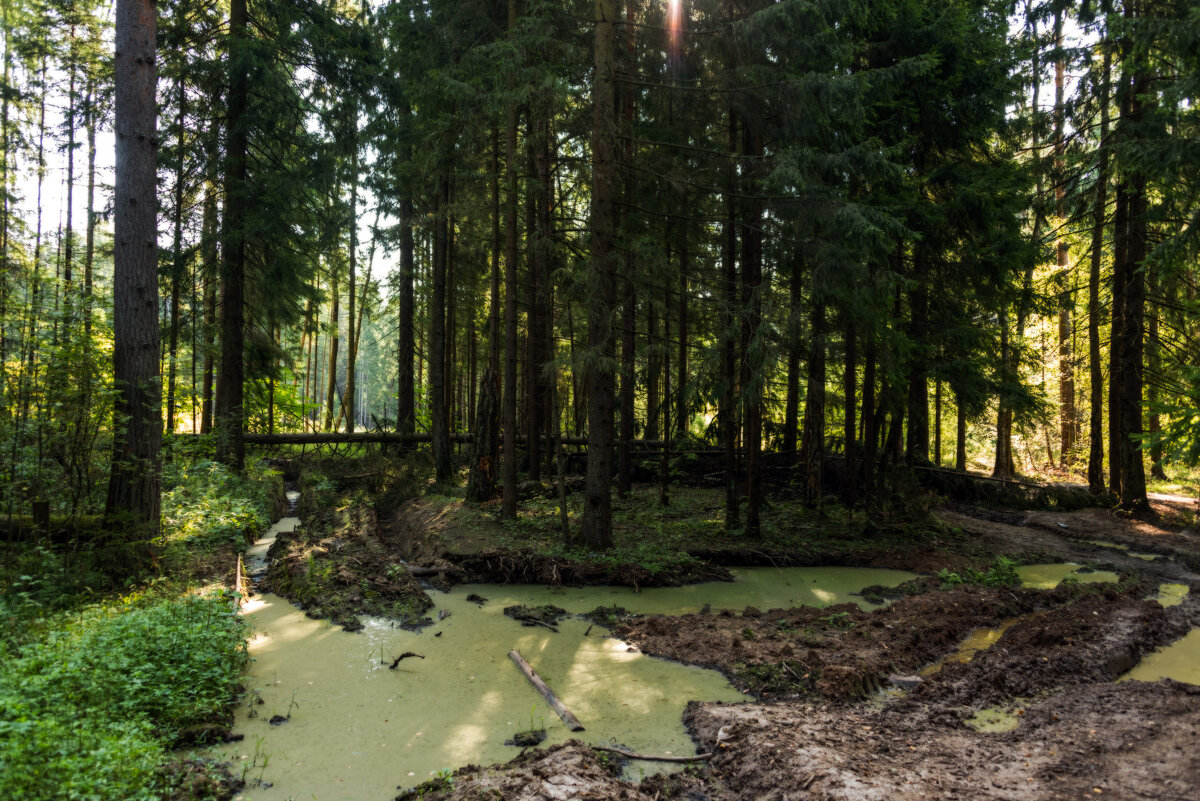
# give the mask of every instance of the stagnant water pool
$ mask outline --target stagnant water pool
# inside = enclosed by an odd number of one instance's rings
[[[520,750],[503,742],[520,730],[545,727],[548,745],[574,737],[596,744],[618,744],[640,753],[683,756],[695,752],[680,719],[689,700],[736,702],[745,698],[717,672],[647,657],[608,635],[606,630],[574,617],[561,621],[557,632],[524,626],[501,613],[506,605],[551,603],[575,613],[616,604],[637,613],[683,614],[711,605],[712,610],[832,604],[861,599],[852,594],[871,584],[896,585],[915,576],[904,571],[844,568],[755,568],[735,571],[738,580],[641,591],[609,587],[555,589],[522,585],[469,585],[433,595],[435,611],[450,614],[418,634],[394,628],[386,621],[367,619],[363,631],[350,634],[326,622],[310,619],[286,600],[268,593],[252,597],[243,609],[258,633],[248,646],[254,660],[247,678],[248,695],[237,711],[235,729],[245,740],[212,749],[213,755],[232,760],[249,783],[242,797],[266,801],[277,799],[386,799],[441,772],[472,763],[484,765],[513,758]],[[506,656],[515,647],[586,727],[572,735]],[[290,530],[298,521],[288,517],[252,551],[260,556],[276,530]],[[631,777],[661,769],[661,763],[634,763]],[[393,671],[388,665],[407,650],[423,655],[402,660]],[[482,607],[465,599],[472,592],[489,600]]]

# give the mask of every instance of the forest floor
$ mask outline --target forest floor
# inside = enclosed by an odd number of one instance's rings
[[[1148,516],[1129,517],[1105,508],[1062,512],[984,509],[948,503],[924,526],[871,525],[847,519],[797,520],[790,533],[749,547],[735,538],[699,540],[688,555],[725,564],[850,564],[906,568],[926,575],[900,588],[894,604],[871,612],[850,604],[823,609],[721,611],[671,618],[635,617],[613,633],[645,653],[718,669],[756,699],[747,705],[693,704],[684,720],[700,751],[714,756],[685,771],[632,784],[620,780],[611,756],[576,743],[525,753],[504,767],[469,767],[400,798],[504,798],[871,799],[976,798],[980,799],[1187,798],[1200,783],[1200,755],[1193,746],[1200,729],[1200,687],[1176,682],[1117,681],[1145,655],[1200,626],[1200,542],[1195,498],[1158,495]],[[514,548],[513,530],[479,525],[478,512],[446,499],[428,497],[399,509],[384,527],[395,546],[423,564],[455,565],[472,578],[573,582],[601,579],[587,570],[572,572],[570,553]],[[1065,583],[1051,590],[950,584],[941,569],[986,577],[983,567],[1000,554],[1021,563],[1070,561],[1119,573],[1117,584]],[[608,576],[671,583],[691,577],[668,567],[660,578],[626,565]],[[1192,591],[1180,604],[1165,607],[1152,598],[1163,583],[1187,585]],[[692,519],[712,512],[720,497],[693,495],[678,490]],[[955,656],[965,637],[990,628],[995,645]],[[993,731],[970,724],[988,720],[1006,722]]]

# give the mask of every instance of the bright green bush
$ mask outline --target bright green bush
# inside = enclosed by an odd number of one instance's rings
[[[193,462],[178,459],[164,471],[162,502],[163,536],[167,542],[182,542],[190,546],[206,546],[228,544],[241,547],[249,538],[270,526],[278,474],[261,464],[252,462],[247,464],[244,476],[238,476],[219,463],[205,460]]]
[[[0,664],[0,798],[139,799],[157,797],[154,786],[165,746],[188,726],[223,718],[235,693],[246,659],[244,623],[234,614],[228,595],[151,600],[137,596],[57,617]]]

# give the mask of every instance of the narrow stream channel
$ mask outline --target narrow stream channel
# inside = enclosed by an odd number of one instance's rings
[[[386,620],[366,619],[363,631],[351,634],[322,621],[313,620],[284,599],[268,593],[254,596],[242,608],[257,632],[249,647],[254,661],[247,678],[248,695],[237,711],[235,729],[245,740],[213,749],[213,755],[231,760],[248,783],[242,797],[259,801],[290,799],[386,799],[447,769],[506,761],[520,750],[503,742],[521,730],[545,727],[549,745],[573,736],[506,657],[516,647],[587,728],[574,736],[589,743],[619,745],[641,753],[689,756],[695,749],[680,720],[689,700],[736,702],[745,698],[717,672],[647,657],[578,618],[563,619],[557,631],[526,627],[502,614],[505,605],[552,603],[575,613],[615,604],[640,613],[676,614],[753,605],[763,609],[804,604],[822,606],[857,599],[852,593],[871,584],[895,585],[913,576],[902,571],[838,568],[737,570],[738,581],[634,592],[612,587],[554,589],[520,585],[469,585],[434,594],[436,623],[419,633],[393,628]],[[275,533],[292,529],[299,520],[285,517],[246,555],[249,574],[258,574]],[[667,767],[660,763],[635,763],[626,770],[631,779]],[[390,670],[393,659],[409,650],[425,657],[407,657]],[[473,593],[489,599],[482,607],[465,599]]]

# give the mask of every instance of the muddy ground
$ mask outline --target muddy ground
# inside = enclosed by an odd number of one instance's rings
[[[737,799],[836,799],[848,801],[960,798],[1018,800],[1095,798],[1194,799],[1200,783],[1200,687],[1172,682],[1116,682],[1146,654],[1200,625],[1200,536],[1193,528],[1197,510],[1187,498],[1156,499],[1157,515],[1132,520],[1106,509],[1059,512],[992,511],[960,506],[939,512],[958,543],[878,555],[889,566],[935,570],[979,562],[981,554],[1005,554],[1030,561],[1076,561],[1118,571],[1120,583],[1065,586],[1055,590],[960,586],[945,589],[931,576],[915,583],[889,607],[866,613],[851,605],[822,609],[714,611],[677,618],[639,618],[624,622],[615,633],[646,653],[717,668],[757,700],[744,705],[694,704],[684,717],[701,753],[712,754],[683,772],[632,784],[619,780],[613,757],[577,743],[529,752],[503,767],[470,767],[399,797],[445,799]],[[948,661],[936,672],[921,676],[920,670],[952,654],[969,631],[1018,617],[994,645],[963,663]],[[976,731],[966,721],[985,707],[1013,712],[1017,728],[1003,733]],[[1149,598],[1161,581],[1188,584],[1193,592],[1181,605],[1165,608]],[[1128,552],[1159,555],[1149,562]]]

